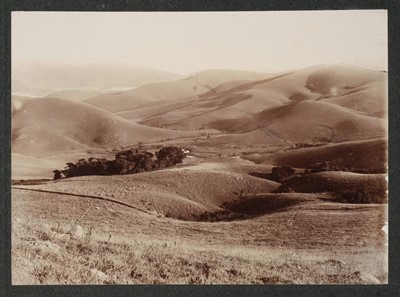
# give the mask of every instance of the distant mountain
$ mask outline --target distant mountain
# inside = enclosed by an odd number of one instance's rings
[[[182,77],[181,75],[159,70],[144,66],[139,65],[135,66],[119,64],[77,64],[34,62],[24,62],[12,64],[12,94],[40,97],[46,96],[52,93],[68,90],[94,92],[100,92],[111,89],[131,89],[141,85],[164,81],[169,81],[178,79]]]
[[[102,94],[104,92],[92,90],[64,90],[55,92],[47,95],[46,97],[51,98],[67,99],[72,100],[76,100],[80,101],[88,99],[88,98]]]

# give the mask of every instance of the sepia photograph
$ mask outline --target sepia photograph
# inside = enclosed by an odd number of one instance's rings
[[[319,284],[388,285],[388,10],[358,10],[157,12],[12,11],[11,19],[11,285],[117,285],[156,284],[213,285],[227,284],[290,285]]]

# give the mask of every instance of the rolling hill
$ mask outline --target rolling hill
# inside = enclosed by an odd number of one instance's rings
[[[333,192],[347,190],[367,190],[371,192],[383,192],[387,190],[387,182],[385,179],[385,174],[360,174],[349,172],[342,172],[338,171],[336,172],[322,172],[310,174],[295,178],[285,183],[285,186],[290,188],[296,192],[301,193]]]
[[[371,172],[385,172],[387,169],[388,155],[388,146],[387,141],[384,137],[380,139],[376,139],[360,141],[354,141],[337,144],[332,144],[319,147],[291,150],[276,154],[267,161],[265,159],[262,163],[286,165],[294,167],[305,168],[322,161],[327,162],[332,165],[341,167],[361,169]]]
[[[296,143],[338,143],[387,137],[387,121],[385,117],[387,110],[387,73],[369,70],[347,65],[318,65],[309,68],[273,75],[243,71],[223,70],[209,70],[192,75],[183,79],[145,85],[129,91],[122,91],[93,97],[83,102],[51,98],[33,99],[13,96],[13,149],[17,153],[30,155],[63,150],[79,150],[95,147],[117,147],[142,141],[150,141],[196,134],[198,129],[209,129],[218,130],[225,133],[203,141],[203,145],[215,145],[230,144],[251,146],[255,145],[286,146]],[[82,99],[88,95],[87,91],[69,90],[52,94],[59,97]]]
[[[370,116],[383,118],[387,118],[388,107],[387,96],[387,81],[376,81],[378,82],[373,82],[356,89],[349,93],[344,95],[327,98],[321,101],[327,102],[349,108],[360,112],[366,115]]]
[[[241,190],[246,189],[268,193],[277,189],[280,185],[272,181],[259,179],[248,175],[213,169],[214,163],[207,163],[187,168],[176,168],[144,173],[121,176],[89,176],[56,181],[45,186],[46,190],[61,192],[67,191],[74,194],[83,195],[91,195],[112,198],[117,195],[119,200],[142,209],[147,209],[151,212],[165,216],[187,220],[193,219],[206,212],[213,212],[222,210],[221,205],[226,202],[231,202],[238,199],[238,194]],[[74,181],[75,187],[70,189],[69,183]],[[38,185],[31,188],[42,189],[43,185]]]
[[[222,84],[222,83],[246,79],[249,80],[257,80],[272,76],[269,74],[232,70],[207,70],[202,72],[195,74],[180,80],[158,83],[150,84],[139,87],[130,91],[116,93],[98,96],[88,99],[86,102],[95,106],[114,112],[126,111],[147,103],[157,102],[174,101],[191,97],[196,96],[205,92],[210,91]]]
[[[138,106],[132,110],[125,110],[117,114],[123,117],[150,126],[185,130],[187,129],[211,128],[233,134],[242,133],[248,133],[261,129],[266,129],[273,133],[281,135],[288,142],[298,142],[304,135],[310,133],[306,141],[329,141],[338,142],[352,140],[353,133],[357,140],[385,136],[387,122],[378,118],[385,118],[387,111],[387,96],[386,88],[387,74],[383,72],[367,70],[347,65],[320,65],[296,71],[285,73],[260,80],[227,82],[222,84],[195,97],[188,99],[165,103],[159,102],[155,105]],[[295,127],[297,132],[293,133]]]
[[[310,89],[311,91],[322,94],[328,94],[335,95],[348,93],[348,91],[368,84],[377,81],[383,81],[386,77],[385,72],[376,71],[357,67],[350,65],[343,64],[339,65],[325,65],[308,76],[306,82],[306,87]]]
[[[12,115],[13,119],[12,124],[12,146],[13,152],[28,155],[44,155],[67,150],[75,150],[90,147],[95,147],[110,148],[141,142],[152,141],[196,134],[196,132],[175,131],[143,126],[123,119],[113,114],[90,105],[80,102],[60,99],[48,98],[25,101],[19,109],[14,111]]]
[[[209,127],[231,133],[246,133],[261,129],[278,138],[291,142],[339,142],[385,136],[386,132],[386,121],[358,114],[349,109],[327,103],[315,101],[303,101],[285,105],[274,108],[268,108],[259,113],[238,119],[230,120],[222,120],[209,123]]]

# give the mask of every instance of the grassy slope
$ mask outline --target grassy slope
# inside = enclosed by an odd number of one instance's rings
[[[88,195],[111,198],[118,197],[119,200],[139,208],[161,215],[184,219],[192,219],[203,213],[218,211],[224,202],[230,202],[236,199],[241,190],[246,189],[247,193],[272,192],[278,188],[279,184],[271,181],[258,179],[247,175],[228,172],[224,172],[226,167],[219,167],[213,168],[212,164],[202,164],[184,169],[170,169],[154,172],[123,176],[93,176],[79,177],[52,182],[45,185],[30,186],[30,188],[84,195]],[[71,181],[75,186],[71,188]]]

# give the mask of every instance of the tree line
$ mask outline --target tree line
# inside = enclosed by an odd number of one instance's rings
[[[54,179],[58,179],[77,176],[92,175],[114,175],[131,174],[163,169],[183,162],[183,160],[186,156],[185,152],[181,148],[169,146],[171,147],[164,147],[154,154],[147,151],[140,151],[137,149],[130,149],[119,152],[115,155],[115,159],[111,160],[103,158],[98,158],[80,159],[77,163],[68,162],[63,170],[54,170]]]

